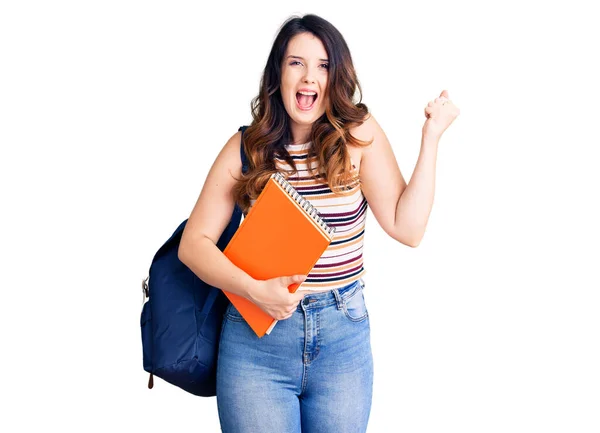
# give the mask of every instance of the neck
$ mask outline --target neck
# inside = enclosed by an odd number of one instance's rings
[[[306,125],[300,125],[292,121],[291,127],[292,137],[292,144],[304,144],[310,142],[310,137],[312,126],[312,124]]]

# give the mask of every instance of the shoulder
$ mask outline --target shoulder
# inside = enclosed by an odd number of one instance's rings
[[[240,155],[240,150],[242,135],[242,131],[238,131],[231,135],[228,139],[223,148],[222,151],[232,155],[237,153],[238,159]]]
[[[235,177],[239,177],[241,175],[242,165],[240,149],[241,149],[241,140],[242,134],[240,130],[231,135],[220,151],[216,159],[215,164],[222,169],[226,168],[229,173]]]
[[[367,113],[362,124],[351,128],[349,131],[352,136],[358,140],[370,142],[376,137],[381,129],[372,113]],[[372,145],[366,146],[362,146],[348,145],[349,152],[351,153],[353,160],[359,161],[359,166],[364,154]]]
[[[367,113],[363,119],[363,121],[360,125],[350,128],[350,132],[352,136],[360,140],[365,140],[370,141],[374,132],[378,126],[377,121],[372,113]]]

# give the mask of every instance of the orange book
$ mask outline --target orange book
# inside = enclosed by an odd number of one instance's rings
[[[335,231],[335,227],[329,227],[322,219],[317,210],[309,201],[302,197],[280,173],[274,173],[268,181],[245,218],[223,252],[230,261],[257,280],[265,280],[277,277],[300,274],[307,275],[332,241]],[[248,324],[260,338],[270,333],[277,321],[248,299],[229,292],[223,291]],[[301,284],[295,283],[287,288],[293,294]]]

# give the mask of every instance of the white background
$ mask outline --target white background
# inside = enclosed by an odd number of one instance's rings
[[[0,122],[2,201],[1,361],[2,431],[182,431],[219,432],[216,398],[197,398],[157,378],[153,390],[146,389],[148,374],[143,371],[139,316],[142,300],[141,284],[155,252],[191,211],[215,156],[239,126],[250,123],[250,99],[257,94],[262,70],[279,26],[292,14],[317,13],[341,30],[350,48],[366,103],[385,131],[407,183],[418,158],[425,106],[445,89],[462,112],[440,141],[437,163],[435,201],[425,236],[419,248],[412,249],[387,237],[369,212],[365,245],[365,295],[370,314],[376,382],[368,432],[600,432],[599,196],[598,139],[599,112],[598,23],[589,2],[380,2],[223,3],[201,6],[199,2],[113,1],[5,1],[0,7]]]

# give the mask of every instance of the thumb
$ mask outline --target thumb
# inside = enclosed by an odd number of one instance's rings
[[[287,286],[291,285],[295,283],[301,283],[306,280],[306,275],[303,275],[300,274],[296,275],[284,277],[283,278],[284,284]]]
[[[449,99],[448,91],[445,89],[441,92],[440,97],[444,97],[448,99]]]

